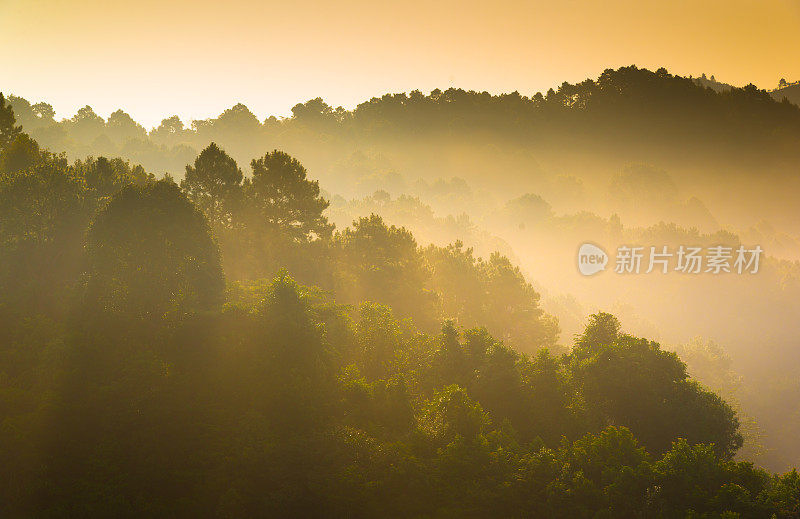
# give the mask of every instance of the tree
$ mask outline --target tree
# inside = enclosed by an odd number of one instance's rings
[[[429,431],[437,440],[446,444],[460,438],[470,442],[476,441],[479,435],[490,424],[490,420],[479,403],[472,400],[464,389],[455,384],[451,384],[435,392],[432,400],[428,403],[427,416]]]
[[[558,335],[558,325],[555,318],[544,313],[539,303],[540,296],[526,280],[518,267],[514,266],[508,258],[495,252],[490,257],[484,268],[487,281],[487,295],[485,321],[490,332],[498,336],[512,340],[517,347],[524,351],[531,352],[543,347],[554,346]]]
[[[6,100],[0,91],[0,151],[15,140],[22,130],[21,126],[15,126],[16,121],[12,107],[6,101]]]
[[[308,180],[306,170],[299,161],[282,151],[275,150],[251,162],[252,178],[246,189],[247,204],[257,227],[266,231],[275,236],[293,243],[307,243],[316,239],[329,237],[333,228],[322,213],[330,203],[320,196],[319,182]]]
[[[444,248],[431,245],[423,252],[432,271],[431,286],[440,296],[445,318],[457,318],[463,326],[486,326],[490,332],[510,342],[514,347],[530,353],[542,347],[554,347],[558,332],[558,325],[554,318],[544,313],[539,304],[539,295],[527,281],[519,270],[506,257],[496,253],[491,255],[488,261],[473,257],[472,249],[463,250],[463,243],[458,241]]]
[[[266,381],[270,389],[266,397],[276,408],[271,419],[273,425],[290,435],[302,431],[309,432],[304,426],[318,425],[330,418],[330,406],[332,398],[333,368],[327,342],[321,327],[317,325],[306,293],[285,271],[281,271],[273,281],[264,300],[258,306],[257,340],[262,346],[263,371],[269,374]]]
[[[576,339],[575,346],[582,353],[595,353],[598,349],[604,345],[609,345],[615,343],[619,336],[621,325],[619,321],[614,315],[604,312],[590,315],[589,320],[582,334]]]
[[[356,355],[356,359],[367,379],[388,378],[398,370],[398,362],[397,353],[401,346],[399,324],[392,314],[391,309],[385,306],[372,303],[363,303],[359,309],[359,319],[355,329],[358,348]]]
[[[128,141],[134,139],[143,139],[147,135],[146,131],[142,126],[132,119],[130,115],[119,109],[114,112],[110,115],[106,124],[106,131],[109,137],[118,144],[123,144]]]
[[[220,114],[217,118],[192,122],[194,133],[193,137],[195,141],[204,142],[215,141],[225,148],[231,155],[241,160],[246,157],[253,157],[255,151],[263,145],[261,124],[256,116],[242,103],[238,103]]]
[[[80,272],[84,233],[94,207],[90,202],[83,179],[70,168],[63,157],[44,156],[36,165],[13,174],[0,175],[0,300],[20,312],[49,313],[63,310],[70,302],[68,289],[75,285]],[[28,137],[22,133],[17,139]]]
[[[213,308],[222,301],[224,282],[218,250],[204,217],[179,190],[178,186],[168,181],[161,181],[143,186],[128,186],[115,195],[104,209],[99,213],[89,229],[87,243],[88,267],[88,298],[102,311],[141,319],[188,314]]]
[[[676,438],[685,438],[692,443],[713,443],[718,456],[731,457],[741,446],[743,441],[735,411],[721,399],[689,379],[685,364],[674,353],[663,351],[657,343],[625,335],[618,336],[613,342],[608,342],[617,324],[606,314],[599,314],[590,325],[594,330],[587,329],[582,338],[596,336],[598,340],[582,347],[573,360],[573,374],[581,382],[583,396],[589,405],[593,421],[597,424],[617,424],[627,426],[651,453],[664,453]]]
[[[15,173],[32,167],[41,160],[41,153],[37,142],[24,133],[20,133],[4,148],[0,149],[0,173]]]
[[[575,516],[579,516],[578,510],[589,515],[599,515],[609,517],[640,517],[648,504],[648,490],[651,485],[652,475],[650,456],[639,444],[633,434],[627,428],[610,426],[596,434],[589,434],[569,445],[565,446],[560,453],[564,467],[569,473],[564,479],[564,483],[570,486],[566,513]]]
[[[238,103],[230,108],[225,110],[214,122],[214,129],[231,137],[239,136],[244,138],[248,138],[252,137],[254,131],[260,127],[260,123],[257,117],[242,103]]]
[[[370,300],[389,305],[398,315],[413,318],[416,324],[426,329],[432,329],[436,327],[435,294],[425,288],[430,272],[412,234],[404,228],[386,225],[381,217],[374,214],[369,217],[363,217],[353,222],[353,226],[336,235],[334,245],[337,264],[337,286],[344,301],[359,301]]]
[[[187,165],[184,179],[181,183],[181,187],[191,201],[203,211],[215,229],[231,228],[233,224],[234,213],[241,201],[243,173],[234,160],[213,142],[205,148],[195,160],[193,165]]]
[[[76,115],[68,121],[68,126],[74,137],[79,142],[85,144],[90,144],[104,132],[105,128],[105,123],[104,119],[96,114],[91,107],[87,105],[77,111]]]
[[[485,298],[485,280],[482,276],[482,259],[474,257],[472,248],[464,248],[463,242],[458,241],[441,248],[432,244],[423,251],[427,262],[431,268],[431,286],[440,294],[444,318],[457,318],[463,326],[486,324],[482,322]]]
[[[320,98],[315,98],[304,103],[295,105],[292,110],[293,119],[303,125],[319,130],[328,130],[334,127],[336,120],[336,115],[333,109]]]
[[[75,166],[76,173],[84,178],[86,185],[92,192],[98,201],[109,197],[129,185],[137,185],[141,186],[148,182],[153,180],[153,176],[146,173],[140,165],[132,166],[128,162],[118,158],[109,159],[101,156],[97,158],[89,157],[83,161],[76,161]]]
[[[549,219],[553,216],[552,206],[539,195],[529,193],[506,203],[499,216],[503,222],[523,229],[527,227],[533,227],[538,226]]]
[[[32,110],[37,117],[44,122],[54,122],[55,112],[52,106],[48,103],[43,102],[39,102],[32,105]]]
[[[151,131],[149,135],[153,142],[160,145],[174,145],[181,141],[186,131],[183,123],[177,115],[175,115],[162,120],[160,125]]]
[[[655,493],[651,505],[667,517],[686,516],[686,511],[691,510],[696,516],[715,517],[770,517],[771,512],[758,497],[767,486],[767,478],[749,463],[737,463],[718,457],[713,446],[706,444],[695,444],[682,438],[675,441],[661,459],[653,464]],[[780,515],[780,517],[792,517],[789,515]]]

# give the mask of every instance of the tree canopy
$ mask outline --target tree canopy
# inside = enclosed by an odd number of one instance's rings
[[[14,114],[0,97],[0,277],[0,480],[0,514],[5,516],[468,517],[797,517],[800,511],[800,478],[796,471],[773,475],[735,457],[743,442],[739,416],[731,404],[690,377],[685,362],[654,341],[626,333],[612,313],[592,313],[572,344],[560,343],[558,322],[543,310],[538,291],[509,257],[496,252],[483,259],[461,242],[421,247],[412,232],[370,213],[337,232],[324,214],[329,203],[298,159],[278,149],[254,159],[246,179],[235,160],[213,142],[190,164],[180,185],[119,158],[100,156],[74,161],[47,151],[16,126]],[[560,110],[577,105],[602,111],[617,90],[632,89],[629,75],[642,82],[627,95],[632,107],[661,79],[678,91],[694,92],[682,80],[630,70],[601,76],[597,83],[563,88],[543,101],[510,96],[501,101],[516,106],[545,102]],[[115,111],[107,123],[86,106],[69,123],[74,131],[95,139],[111,121],[119,134],[142,135],[130,119]],[[295,117],[316,124],[345,124],[345,115],[315,102],[295,108]],[[357,119],[407,103],[427,103],[423,95],[414,94],[361,106],[350,117]],[[508,207],[515,216],[554,218],[541,198],[526,197]],[[240,105],[224,115],[224,124],[260,124]],[[469,102],[470,94],[437,91],[429,97],[456,105]],[[164,121],[161,137],[185,131],[176,121]],[[743,92],[753,102],[761,102],[759,92]]]

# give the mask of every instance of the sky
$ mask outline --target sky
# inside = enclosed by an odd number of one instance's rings
[[[605,69],[634,64],[653,69],[664,66],[672,73],[686,75],[714,74],[717,80],[740,86],[751,82],[762,88],[775,88],[779,79],[800,80],[800,0],[665,0],[457,1],[419,1],[389,2],[346,0],[334,2],[231,0],[208,2],[201,0],[115,2],[111,0],[0,0],[0,91],[53,104],[58,118],[69,117],[87,103],[104,117],[120,107],[149,128],[175,113],[186,121],[214,116],[240,101],[262,119],[270,115],[289,115],[292,105],[320,96],[333,106],[351,107],[385,93],[453,87],[530,95],[561,84],[596,77]]]

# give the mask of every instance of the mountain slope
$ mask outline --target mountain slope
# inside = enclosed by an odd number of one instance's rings
[[[796,82],[785,87],[777,89],[771,92],[772,97],[778,101],[781,101],[785,98],[796,105],[800,106],[800,82]]]

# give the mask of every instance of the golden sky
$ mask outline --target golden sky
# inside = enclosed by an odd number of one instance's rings
[[[89,103],[103,117],[120,107],[149,127],[172,113],[186,119],[211,117],[237,102],[243,102],[261,118],[271,114],[286,115],[294,104],[320,95],[331,104],[349,107],[381,93],[454,86],[492,92],[519,91],[528,95],[566,81],[573,82],[598,75],[605,68],[632,64],[650,68],[667,67],[671,72],[685,75],[714,74],[718,80],[740,85],[752,82],[763,88],[773,88],[780,78],[800,80],[800,0],[719,0],[499,1],[418,1],[390,2],[346,0],[336,2],[228,0],[128,1],[0,0],[0,91],[52,103],[59,117],[69,117],[80,107]]]

